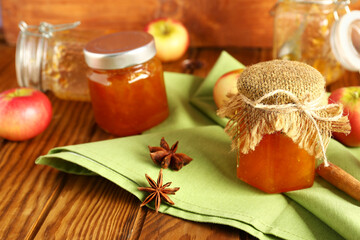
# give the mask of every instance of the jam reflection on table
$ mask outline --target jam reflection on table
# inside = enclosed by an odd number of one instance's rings
[[[154,58],[144,63],[122,69],[110,70],[101,70],[91,69],[88,74],[90,94],[91,95],[94,114],[97,124],[103,129],[108,132],[118,136],[124,136],[138,134],[158,124],[168,117],[169,112],[161,63],[157,58]]]

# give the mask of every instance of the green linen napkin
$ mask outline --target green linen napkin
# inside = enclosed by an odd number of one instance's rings
[[[281,194],[266,194],[236,179],[236,154],[230,151],[230,140],[221,127],[215,123],[225,126],[226,119],[220,119],[214,114],[215,110],[210,89],[222,73],[242,65],[225,52],[222,53],[213,69],[205,80],[190,75],[170,73],[166,73],[165,77],[170,107],[170,117],[166,121],[142,135],[84,144],[55,148],[46,155],[40,157],[35,161],[39,164],[45,164],[69,173],[82,174],[98,174],[112,181],[142,200],[147,195],[137,190],[137,186],[146,186],[145,173],[156,179],[160,168],[153,164],[146,145],[158,146],[161,137],[165,137],[170,145],[179,140],[178,152],[185,153],[195,159],[178,172],[166,169],[164,172],[164,182],[171,181],[173,186],[181,189],[171,198],[175,202],[174,206],[163,204],[160,208],[160,212],[186,219],[202,222],[210,222],[228,225],[244,230],[261,239],[357,239],[360,235],[360,204],[318,177],[312,188]],[[339,143],[332,141],[328,151],[329,160],[340,166],[360,180],[360,149],[348,149]],[[196,108],[191,105],[188,100],[193,95],[191,101]],[[152,202],[149,206],[154,207]]]
[[[196,107],[210,118],[222,126],[225,126],[228,120],[224,118],[219,118],[216,114],[217,107],[216,106],[213,99],[213,88],[218,78],[219,78],[224,74],[228,72],[233,70],[245,68],[245,66],[239,62],[225,51],[223,51],[220,56],[218,60],[202,83],[196,91],[190,101]]]

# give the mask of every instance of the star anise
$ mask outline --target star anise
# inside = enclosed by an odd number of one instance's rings
[[[180,188],[178,187],[172,188],[167,188],[171,185],[171,181],[163,185],[163,178],[162,169],[160,169],[159,175],[157,181],[158,182],[156,182],[146,174],[145,175],[146,178],[151,187],[138,187],[138,190],[143,191],[149,192],[150,194],[145,199],[140,206],[141,207],[147,204],[153,200],[155,197],[155,209],[157,213],[158,211],[162,200],[174,206],[174,202],[166,195],[170,194],[174,195]]]
[[[160,142],[160,147],[154,147],[148,146],[150,151],[150,155],[152,159],[155,163],[159,165],[163,168],[168,168],[169,166],[174,170],[179,170],[184,166],[191,162],[192,158],[183,153],[176,153],[178,145],[178,141],[170,148],[168,144],[165,140],[163,136]]]

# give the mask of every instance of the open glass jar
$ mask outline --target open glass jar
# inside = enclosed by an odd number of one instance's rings
[[[90,69],[87,74],[89,85],[91,100],[95,119],[98,125],[106,131],[117,136],[125,136],[138,134],[158,124],[167,118],[169,112],[161,62],[155,56],[156,52],[154,40],[152,36],[146,32],[134,31],[129,31],[106,35],[95,39],[89,42],[84,49],[85,59]]]
[[[86,72],[88,68],[85,62],[83,52],[83,48],[87,42],[94,38],[104,34],[108,31],[79,29],[75,28],[81,23],[78,22],[67,24],[54,25],[44,22],[39,25],[28,25],[24,22],[20,22],[19,26],[20,30],[18,37],[16,49],[16,71],[18,84],[21,86],[32,87],[44,91],[49,90],[53,92],[57,97],[68,100],[73,100],[90,101],[88,86],[87,85]]]
[[[342,76],[346,69],[352,71],[360,71],[360,64],[355,67],[351,64],[347,64],[348,60],[342,59],[350,59],[350,63],[356,59],[360,62],[360,56],[359,51],[355,49],[360,43],[355,43],[355,38],[351,36],[352,29],[356,30],[357,22],[357,18],[353,16],[360,13],[352,12],[350,13],[353,24],[341,24],[340,28],[335,26],[339,24],[345,16],[348,20],[350,11],[348,6],[349,0],[340,1],[336,0],[279,0],[275,8],[274,29],[273,54],[273,58],[302,61],[312,66],[321,72],[325,78],[327,86],[337,80]],[[346,53],[343,48],[349,49]]]

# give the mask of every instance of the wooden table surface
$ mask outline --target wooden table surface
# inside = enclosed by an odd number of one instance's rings
[[[231,227],[213,224],[199,223],[184,220],[160,213],[156,214],[153,210],[139,207],[140,201],[132,195],[113,183],[100,177],[92,177],[72,175],[63,173],[49,167],[34,164],[35,159],[39,156],[45,154],[52,148],[60,146],[85,143],[114,138],[100,129],[94,121],[90,103],[60,100],[51,93],[47,92],[53,107],[53,118],[49,127],[41,134],[30,140],[22,142],[12,142],[0,138],[0,239],[173,239],[257,239],[242,231]],[[191,48],[180,61],[163,65],[166,71],[189,73],[203,77],[209,72],[219,55],[222,49],[206,48]],[[4,43],[0,43],[0,92],[17,86],[15,71],[15,48],[8,46]],[[271,59],[271,49],[264,49],[228,48],[228,52],[244,64],[247,65]],[[358,73],[347,73],[343,79],[330,86],[327,90],[332,90],[343,86],[360,85],[360,78]],[[191,64],[186,64],[186,59],[191,59]]]

